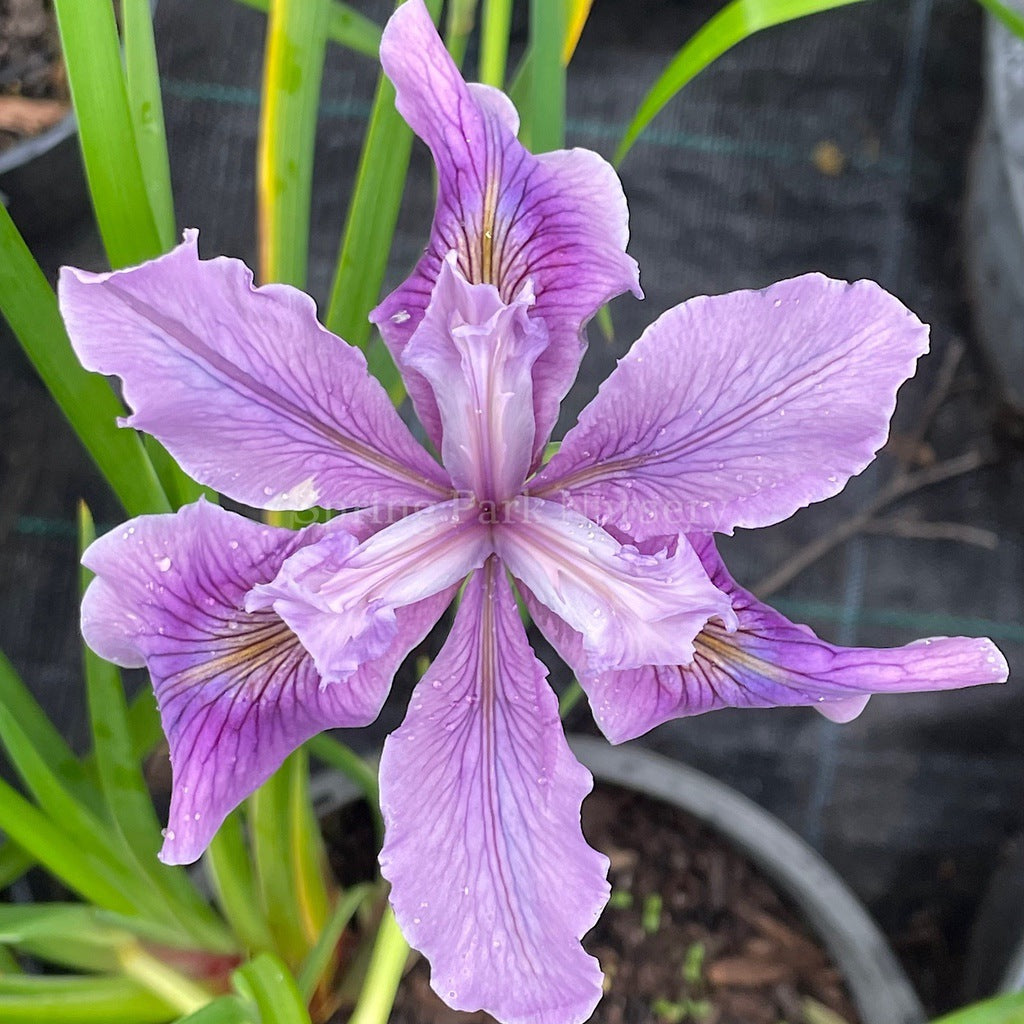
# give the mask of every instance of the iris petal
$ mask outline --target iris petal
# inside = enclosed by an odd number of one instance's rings
[[[377,717],[399,664],[443,612],[444,598],[432,598],[399,612],[399,622],[390,646],[342,683],[326,687],[296,636],[273,611],[245,612],[245,597],[253,586],[273,578],[287,556],[328,534],[332,527],[313,527],[299,533],[264,526],[201,501],[173,515],[143,516],[98,539],[82,559],[96,575],[83,600],[82,625],[87,643],[102,656],[127,667],[148,666],[170,748],[173,776],[172,798],[162,860],[186,864],[199,856],[229,811],[261,784],[297,746],[326,728],[364,726]],[[359,536],[373,529],[367,517],[338,519]]]
[[[490,536],[479,520],[479,511],[471,501],[455,500],[438,504],[408,516],[360,543],[358,538],[339,529],[290,556],[272,581],[253,588],[246,601],[250,611],[271,608],[288,624],[311,655],[326,683],[340,682],[388,649],[397,633],[399,609],[437,595],[447,593],[490,555]]]
[[[668,311],[645,332],[607,380],[530,489],[539,496],[560,499],[602,524],[610,523],[635,536],[711,531],[731,533],[735,527],[759,527],[783,520],[804,505],[838,494],[850,477],[863,470],[886,440],[897,390],[927,348],[927,328],[897,300],[870,281],[848,284],[812,274],[759,290],[693,299]]]
[[[501,502],[520,491],[530,469],[535,438],[531,370],[549,342],[543,322],[528,319],[533,297],[529,283],[509,305],[502,301],[493,285],[470,285],[458,269],[452,252],[442,266],[427,313],[403,355],[404,364],[422,374],[433,386],[444,428],[442,459],[456,487],[487,501]]]
[[[545,322],[552,342],[534,365],[535,456],[541,451],[556,420],[559,403],[575,377],[585,345],[582,327],[607,300],[629,289],[640,295],[636,263],[624,253],[628,235],[628,213],[622,189],[614,170],[595,153],[578,149],[533,156],[514,138],[518,120],[508,99],[492,89],[466,85],[436,32],[422,0],[407,0],[390,19],[381,42],[381,62],[396,88],[398,110],[431,149],[438,169],[438,200],[428,248],[411,276],[371,314],[400,367],[402,352],[424,316],[442,263],[449,252],[457,252],[460,270],[472,284],[493,283],[508,304],[531,278],[537,300],[529,315]],[[419,373],[406,367],[404,376],[418,413],[434,443],[440,448],[443,428],[432,389]]]
[[[522,497],[506,507],[506,520],[495,531],[495,548],[511,571],[546,606],[582,636],[587,670],[635,668],[647,664],[677,664],[692,659],[694,638],[711,617],[719,617],[728,629],[736,622],[728,599],[710,582],[696,554],[684,539],[671,551],[645,554],[628,544],[624,544],[592,522],[552,502]]]
[[[319,504],[340,509],[361,506],[420,507],[451,492],[444,472],[412,437],[377,380],[369,375],[363,355],[318,325],[313,299],[284,284],[253,288],[252,272],[240,261],[226,258],[199,261],[196,232],[188,231],[184,243],[166,255],[132,269],[97,275],[65,267],[60,280],[61,308],[76,352],[86,368],[122,377],[125,397],[135,412],[125,423],[155,435],[194,478],[251,507],[300,510]]]
[[[896,649],[842,648],[819,639],[808,627],[794,624],[736,584],[724,566],[710,537],[693,537],[694,545],[715,585],[729,595],[740,626],[731,634],[710,622],[695,640],[695,657],[690,665],[646,666],[626,671],[591,672],[587,669],[582,638],[532,597],[527,600],[536,622],[561,656],[574,668],[589,697],[597,723],[612,743],[630,740],[671,719],[695,715],[725,707],[812,706],[833,721],[847,722],[861,712],[872,694],[942,690],[1006,681],[1008,670],[1005,659],[990,640],[960,637],[919,640]]]
[[[392,885],[391,900],[404,935],[431,960],[431,984],[445,1002],[458,1009],[485,1009],[507,1024],[578,1024],[590,1016],[602,992],[598,962],[584,952],[578,940],[594,925],[608,895],[607,860],[586,844],[580,827],[580,804],[593,785],[589,772],[575,761],[562,734],[555,697],[546,683],[546,672],[530,649],[504,571],[493,557],[469,582],[450,636],[442,651],[413,693],[405,722],[385,743],[381,764],[381,802],[387,828],[380,868]]]

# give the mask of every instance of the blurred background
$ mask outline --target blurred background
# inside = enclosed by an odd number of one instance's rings
[[[932,324],[932,353],[900,394],[893,439],[879,460],[838,497],[771,529],[741,533],[722,544],[735,577],[834,643],[894,646],[928,634],[987,634],[999,642],[1014,669],[1024,668],[1024,471],[1017,419],[1008,416],[978,354],[975,313],[989,301],[965,271],[965,183],[983,116],[983,11],[968,0],[873,0],[767,31],[733,49],[684,89],[641,138],[620,167],[647,301],[620,299],[613,305],[614,341],[592,326],[590,351],[563,413],[568,426],[639,332],[665,309],[693,295],[757,286],[815,269],[842,279],[873,278]],[[781,817],[827,858],[871,908],[933,1009],[957,1001],[971,924],[1007,841],[1024,826],[1024,692],[1012,679],[1008,686],[944,694],[875,698],[857,722],[837,727],[809,710],[732,711],[666,724],[638,742],[721,777]],[[74,511],[83,496],[101,525],[116,522],[120,510],[5,329],[0,325],[0,645],[74,741],[86,739],[77,616]],[[254,161],[265,17],[233,0],[158,0],[156,27],[179,226],[198,226],[203,254],[255,258]],[[644,92],[679,46],[722,5],[715,0],[597,0],[569,73],[568,142],[610,155]],[[376,77],[374,61],[332,47],[325,72],[317,153],[309,281],[315,298],[325,300]],[[64,197],[46,229],[23,223],[36,256],[50,274],[63,262],[101,270],[102,249],[87,209]],[[402,279],[424,245],[433,203],[429,156],[417,143],[388,284]],[[369,749],[400,721],[411,679],[402,677],[378,726],[348,741]],[[390,5],[364,0],[354,5],[382,23]],[[559,687],[567,670],[538,642]],[[568,723],[578,731],[594,728],[582,705]]]

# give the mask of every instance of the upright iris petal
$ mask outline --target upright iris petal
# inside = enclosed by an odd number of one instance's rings
[[[466,84],[436,32],[422,0],[407,0],[390,19],[381,42],[381,63],[396,88],[398,110],[430,148],[438,168],[438,199],[429,244],[411,276],[371,315],[398,363],[425,314],[445,257],[455,251],[460,271],[471,284],[493,284],[504,302],[511,303],[529,279],[536,297],[529,316],[544,323],[551,341],[533,366],[534,457],[542,450],[557,418],[559,403],[574,380],[585,345],[583,326],[605,302],[628,289],[640,296],[637,265],[624,251],[628,238],[628,210],[619,180],[611,166],[593,152],[578,149],[533,155],[517,141],[518,115],[506,96],[484,86]],[[433,389],[415,370],[404,375],[420,419],[439,449],[444,430]]]
[[[444,429],[442,459],[456,487],[489,502],[503,502],[520,491],[530,469],[535,441],[532,369],[550,342],[544,322],[528,317],[535,300],[529,280],[508,305],[502,301],[494,285],[470,285],[458,268],[456,254],[451,252],[442,266],[426,315],[403,354],[403,366],[423,375],[433,390]]]

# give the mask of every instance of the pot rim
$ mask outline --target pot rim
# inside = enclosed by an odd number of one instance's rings
[[[695,769],[636,745],[614,746],[597,737],[570,735],[567,739],[576,758],[591,771],[596,781],[631,788],[646,796],[677,807],[711,827],[734,845],[800,909],[814,933],[835,959],[864,1024],[923,1024],[927,1017],[916,994],[886,940],[862,904],[832,868],[811,847],[773,815],[727,785]],[[352,782],[335,772],[326,772],[312,779],[312,793],[319,812],[361,796]]]
[[[41,133],[22,139],[0,154],[0,176],[23,166],[44,155],[64,141],[77,134],[77,122],[73,111],[69,111],[62,119]]]

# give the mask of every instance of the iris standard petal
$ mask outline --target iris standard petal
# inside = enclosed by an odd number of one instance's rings
[[[431,985],[450,1006],[466,1010],[484,1009],[506,1024],[578,1024],[590,1016],[601,994],[601,973],[596,960],[584,952],[578,940],[595,924],[608,896],[607,859],[587,846],[580,827],[580,804],[593,785],[589,772],[576,762],[564,739],[554,695],[546,683],[546,672],[529,647],[504,570],[494,557],[470,580],[446,646],[413,693],[405,723],[385,741],[380,770],[381,804],[387,828],[380,859],[382,872],[392,885],[391,901],[405,937],[431,961]]]
[[[530,489],[541,497],[562,499],[598,522],[611,523],[636,536],[693,531],[731,532],[736,527],[759,527],[783,520],[804,505],[838,494],[849,478],[864,469],[885,441],[898,387],[913,373],[916,359],[927,350],[927,328],[897,300],[870,281],[848,284],[812,274],[759,290],[696,298],[668,311],[646,331],[602,387]]]
[[[443,471],[410,435],[378,381],[369,375],[363,354],[320,327],[313,300],[294,288],[278,284],[254,288],[252,273],[241,261],[223,258],[199,261],[196,231],[187,231],[184,243],[165,256],[128,270],[98,275],[64,267],[59,284],[61,307],[75,350],[86,368],[122,377],[125,397],[135,412],[125,423],[155,435],[191,475],[236,500],[265,509],[304,509],[319,504],[336,508],[374,505],[420,507],[451,492]]]
[[[494,89],[467,86],[438,36],[422,0],[408,0],[394,13],[383,34],[380,60],[396,88],[398,110],[431,149],[438,169],[438,201],[428,248],[409,279],[385,300],[372,315],[399,366],[402,352],[423,317],[445,256],[457,251],[460,269],[471,283],[493,283],[504,301],[510,303],[529,279],[537,297],[530,316],[545,321],[552,342],[535,363],[533,397],[537,423],[535,454],[541,450],[557,418],[558,404],[574,380],[585,345],[583,326],[607,300],[629,289],[640,295],[636,262],[624,253],[628,237],[628,209],[615,171],[594,152],[575,150],[533,156],[514,138],[518,121],[511,103]],[[406,383],[422,422],[440,449],[443,429],[431,387],[417,372],[406,370]]]
[[[491,549],[489,530],[479,522],[479,511],[474,503],[455,499],[414,513],[360,543],[358,538],[337,530],[290,556],[272,581],[253,588],[247,599],[248,610],[271,609],[295,632],[312,657],[325,683],[340,682],[388,649],[396,634],[398,609],[447,592],[483,563]]]
[[[811,706],[834,721],[847,722],[858,715],[872,694],[943,690],[1006,681],[1008,664],[990,639],[934,637],[893,649],[843,648],[823,642],[807,627],[793,623],[734,583],[709,537],[693,537],[695,547],[715,585],[730,596],[740,627],[731,634],[710,622],[695,640],[695,656],[691,664],[672,666],[647,666],[627,671],[588,672],[582,638],[530,596],[527,603],[539,627],[565,661],[574,668],[589,698],[596,722],[611,742],[620,743],[641,735],[665,721],[725,707]]]
[[[501,502],[519,492],[531,467],[534,445],[534,420],[531,370],[549,342],[543,322],[529,319],[528,312],[534,298],[528,282],[510,304],[503,302],[493,284],[469,284],[457,266],[456,254],[451,253],[442,265],[426,315],[403,354],[403,362],[428,380],[436,396],[444,429],[442,460],[456,487],[483,500]]]
[[[643,555],[632,545],[624,544],[589,520],[554,503],[522,497],[506,506],[504,522],[494,530],[496,550],[512,573],[544,604],[583,637],[583,650],[590,671],[630,668],[651,664],[675,664],[692,659],[694,638],[712,617],[720,618],[727,629],[735,627],[735,619],[728,598],[711,583],[696,554],[684,538],[673,550]]]
[[[312,661],[287,625],[273,611],[245,612],[245,596],[253,586],[273,578],[286,556],[337,528],[316,526],[300,533],[265,526],[201,501],[174,514],[138,517],[102,537],[89,547],[82,561],[96,574],[83,600],[82,625],[86,641],[100,655],[126,667],[148,666],[170,748],[174,784],[162,859],[170,863],[188,863],[199,857],[228,812],[262,783],[298,745],[326,728],[364,726],[377,717],[399,664],[441,614],[443,606],[436,597],[399,612],[399,625],[389,648],[342,683],[324,687]],[[367,519],[339,517],[360,536],[371,531]]]

